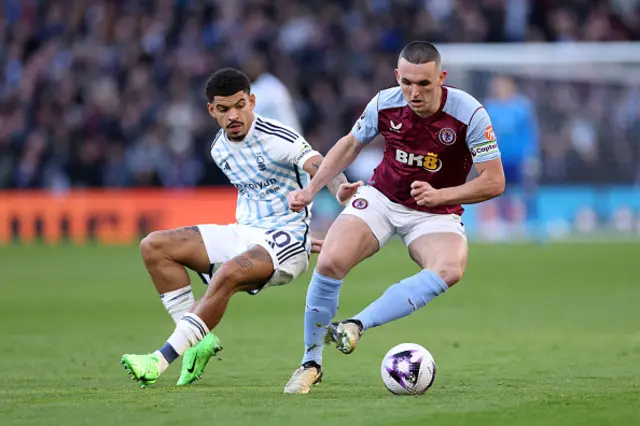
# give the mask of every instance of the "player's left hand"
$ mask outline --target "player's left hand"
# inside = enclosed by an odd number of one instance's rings
[[[363,181],[359,181],[352,183],[345,183],[341,184],[336,194],[336,196],[341,205],[345,205],[350,198],[357,192],[358,188],[364,185]]]
[[[429,183],[421,181],[414,181],[411,186],[411,195],[416,201],[419,206],[434,207],[443,204],[443,199],[442,199],[440,190],[433,188]]]
[[[311,252],[314,253],[320,253],[323,244],[323,240],[318,239],[313,237],[311,237]]]

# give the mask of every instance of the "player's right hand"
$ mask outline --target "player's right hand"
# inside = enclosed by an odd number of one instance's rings
[[[293,191],[288,194],[288,201],[290,210],[297,212],[301,211],[308,205],[312,202],[314,194],[307,188],[302,189]]]
[[[422,206],[433,207],[438,206],[443,204],[442,193],[439,189],[433,188],[428,182],[420,181],[414,181],[411,185],[411,195],[416,201],[417,205]]]

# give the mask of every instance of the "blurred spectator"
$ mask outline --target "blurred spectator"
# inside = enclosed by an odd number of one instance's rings
[[[243,67],[253,77],[259,112],[278,118],[281,110],[293,110],[298,118],[279,118],[301,130],[318,150],[324,151],[348,131],[370,98],[380,89],[395,85],[393,74],[398,50],[410,40],[425,39],[438,43],[595,40],[616,41],[640,39],[640,2],[636,0],[569,0],[561,2],[521,0],[233,0],[66,1],[6,0],[0,4],[0,188],[47,188],[160,185],[174,187],[227,184],[223,175],[216,170],[207,152],[218,126],[207,114],[203,93],[204,81],[213,70],[227,66]],[[539,116],[543,182],[582,182],[605,160],[611,173],[598,173],[601,182],[632,182],[640,177],[638,143],[639,98],[612,84],[579,84],[540,80],[518,81],[518,88],[532,100]],[[351,171],[364,178],[380,151],[374,151]],[[484,86],[464,87],[481,98]],[[607,104],[615,114],[604,114],[596,105]],[[576,105],[591,105],[583,112]]]
[[[251,91],[256,97],[256,101],[255,112],[265,117],[275,119],[299,132],[302,132],[302,127],[300,123],[294,102],[286,86],[276,77],[272,74],[268,72],[267,63],[267,59],[262,53],[254,52],[249,55],[242,68],[249,78],[251,82]]]
[[[490,82],[491,96],[485,100],[484,105],[492,120],[493,131],[499,142],[506,182],[506,188],[505,195],[499,199],[501,206],[501,217],[511,222],[520,222],[520,219],[535,221],[536,217],[535,194],[536,182],[540,163],[539,154],[538,125],[534,108],[530,100],[518,92],[514,79],[508,76],[498,75]],[[514,197],[514,189],[521,192],[522,197]],[[520,213],[524,207],[524,214]],[[524,206],[520,205],[523,200]]]
[[[499,142],[507,185],[522,186],[526,180],[534,179],[538,168],[539,156],[538,124],[535,114],[535,110],[530,100],[518,92],[514,79],[508,76],[498,75],[491,82],[491,95],[484,102],[485,107],[491,118],[494,131]]]

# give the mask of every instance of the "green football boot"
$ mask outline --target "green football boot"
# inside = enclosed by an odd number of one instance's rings
[[[210,359],[223,349],[219,340],[213,333],[208,333],[205,338],[196,345],[188,350],[183,355],[183,360],[181,374],[177,383],[178,386],[188,385],[201,378],[203,372]]]
[[[149,386],[155,383],[161,374],[158,365],[160,361],[160,356],[156,353],[142,355],[128,354],[122,355],[121,363],[132,377],[132,380],[137,380],[142,388]]]

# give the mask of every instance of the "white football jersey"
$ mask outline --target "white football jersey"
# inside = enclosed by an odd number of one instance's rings
[[[236,214],[236,223],[266,229],[288,231],[310,251],[309,227],[311,215],[311,205],[298,214],[289,209],[287,197],[289,192],[305,187],[309,182],[311,176],[302,169],[306,160],[318,154],[299,133],[275,120],[265,118],[256,113],[254,120],[245,138],[239,142],[230,141],[224,131],[220,130],[211,146],[211,154],[216,164],[225,174],[238,191]]]

